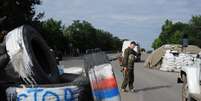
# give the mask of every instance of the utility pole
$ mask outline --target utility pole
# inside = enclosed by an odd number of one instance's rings
[[[187,34],[183,34],[182,39],[182,46],[181,51],[183,52],[185,47],[188,47],[189,42],[187,41],[189,41],[188,36]]]

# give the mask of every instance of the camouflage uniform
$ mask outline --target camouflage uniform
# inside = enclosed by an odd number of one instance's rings
[[[135,57],[137,54],[134,50],[129,47],[126,49],[125,48],[123,61],[122,65],[123,67],[127,67],[128,71],[124,72],[124,80],[121,87],[122,89],[126,89],[127,85],[129,85],[129,89],[133,89],[134,77],[134,65]]]

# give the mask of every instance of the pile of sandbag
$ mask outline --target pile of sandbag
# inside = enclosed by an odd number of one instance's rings
[[[180,54],[178,55],[180,56],[175,57],[175,63],[176,61],[175,65],[176,63],[176,69],[180,69],[182,67],[182,63],[183,63],[185,59],[183,59],[187,56],[186,55],[182,53]]]
[[[187,65],[192,64],[194,58],[196,58],[196,55],[192,54],[188,54],[180,53],[178,57],[176,57],[176,61],[177,69],[181,69],[181,67]]]
[[[165,71],[180,71],[181,67],[184,66],[191,64],[192,64],[194,57],[195,59],[197,55],[196,54],[192,54],[180,53],[177,55],[173,55],[173,53],[169,50],[167,50],[163,58],[162,63],[160,70]]]
[[[174,55],[172,54],[170,50],[167,50],[163,58],[162,63],[160,70],[165,71],[172,71],[176,68],[175,59],[176,59]]]

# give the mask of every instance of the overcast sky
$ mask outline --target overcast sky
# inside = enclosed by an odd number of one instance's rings
[[[123,39],[124,38],[140,42],[141,46],[147,49],[151,49],[151,45],[153,41],[159,34],[161,30],[161,27],[165,20],[168,19],[173,20],[174,22],[178,21],[187,22],[190,20],[192,15],[197,15],[201,14],[201,0],[43,0],[42,5],[36,7],[37,11],[41,12],[43,11],[45,12],[45,16],[43,20],[53,17],[55,19],[60,20],[67,26],[71,24],[73,20],[84,20],[88,21],[97,28],[105,30],[113,33],[113,35]]]

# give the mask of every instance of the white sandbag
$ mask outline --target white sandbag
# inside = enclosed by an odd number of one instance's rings
[[[200,80],[199,76],[200,78],[200,60],[195,60],[194,64],[190,65],[186,65],[186,67],[184,67],[187,74],[187,83],[188,85],[189,93],[196,94],[200,94],[200,84],[199,86],[200,82],[199,80]]]
[[[180,53],[179,56],[176,56],[175,59],[176,68],[179,69],[181,69],[182,65],[184,61],[184,59],[186,55],[182,53]]]
[[[163,60],[162,65],[160,69],[160,70],[165,71],[180,71],[183,65],[184,66],[193,64],[193,61],[192,61],[196,56],[196,54],[190,54],[180,53],[179,56],[175,56],[168,50],[167,50]]]
[[[173,54],[169,52],[171,51],[169,50],[167,50],[163,59],[162,64],[160,70],[165,71],[174,71],[174,70],[176,67],[175,62],[175,58]]]
[[[168,68],[160,68],[161,71],[168,71]]]
[[[194,54],[184,54],[184,56],[180,58],[182,58],[182,66],[189,65],[195,64],[194,63],[194,59],[196,59],[196,55]]]
[[[175,57],[176,62],[175,60],[176,67],[177,69],[181,69],[182,66],[188,64],[188,61],[191,60],[190,56],[186,54],[182,53],[180,53],[178,57]]]

